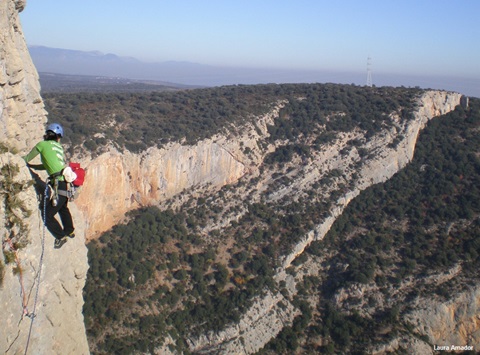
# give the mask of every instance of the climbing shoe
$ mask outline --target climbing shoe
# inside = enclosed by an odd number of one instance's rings
[[[64,237],[60,239],[55,239],[54,246],[55,249],[59,249],[60,248],[67,242],[67,238],[65,237]]]
[[[75,233],[73,232],[69,233],[71,234],[66,235],[66,237],[71,238],[75,238]]]

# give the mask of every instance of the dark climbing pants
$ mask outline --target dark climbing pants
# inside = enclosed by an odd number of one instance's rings
[[[46,214],[45,221],[46,227],[55,238],[60,239],[74,231],[74,229],[72,217],[68,207],[68,197],[59,195],[57,199],[57,205],[53,207],[52,200],[46,202],[47,204],[45,214]],[[58,181],[58,190],[65,190],[67,189],[65,181]],[[63,226],[63,228],[54,216],[58,213]]]

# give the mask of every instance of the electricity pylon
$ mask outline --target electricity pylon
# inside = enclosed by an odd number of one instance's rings
[[[368,87],[372,87],[372,80],[371,63],[371,59],[369,56],[367,59],[367,73],[366,86]]]

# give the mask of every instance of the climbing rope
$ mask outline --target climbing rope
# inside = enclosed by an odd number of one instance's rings
[[[39,263],[38,273],[37,280],[37,286],[34,300],[33,309],[32,313],[26,315],[31,319],[27,341],[24,354],[26,355],[27,353],[31,336],[34,319],[36,316],[35,311],[36,313],[36,308],[38,297],[40,283],[43,260],[45,248],[46,222],[46,212],[47,200],[49,185],[47,179],[44,193],[43,210],[43,217],[44,223],[42,236],[41,249],[41,253]]]

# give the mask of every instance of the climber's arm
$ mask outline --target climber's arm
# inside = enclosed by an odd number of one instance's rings
[[[43,164],[29,164],[29,160],[30,161],[33,159],[40,153],[36,146],[30,152],[30,153],[23,157],[23,158],[27,164],[28,167],[39,170],[45,170]]]
[[[45,167],[41,164],[31,164],[27,163],[27,166],[30,168],[37,170],[45,170]]]

